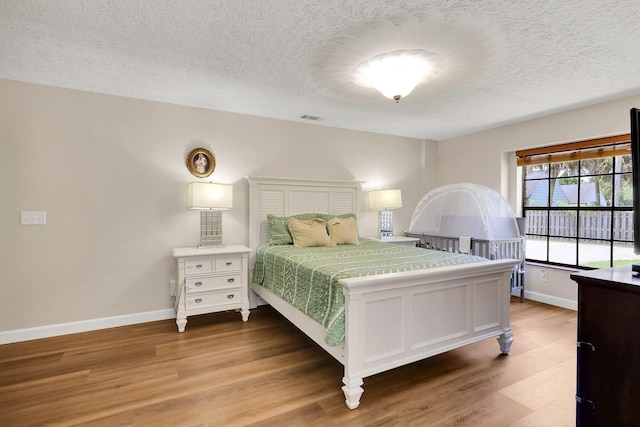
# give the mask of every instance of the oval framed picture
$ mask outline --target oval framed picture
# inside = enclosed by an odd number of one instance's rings
[[[201,178],[207,177],[212,174],[216,166],[215,159],[211,152],[203,148],[196,148],[189,153],[187,160],[187,166],[189,171],[195,176]]]

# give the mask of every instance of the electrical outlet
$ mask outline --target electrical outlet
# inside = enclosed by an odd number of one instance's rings
[[[545,282],[547,281],[547,272],[545,270],[541,270],[540,273],[540,281]]]
[[[171,298],[176,296],[176,281],[174,280],[170,280],[169,283],[169,288]]]

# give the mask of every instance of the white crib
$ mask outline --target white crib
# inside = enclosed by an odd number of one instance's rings
[[[511,239],[498,239],[494,240],[471,238],[470,250],[469,254],[480,256],[491,260],[508,259],[519,259],[520,263],[514,267],[511,280],[511,291],[512,295],[519,296],[521,302],[524,302],[525,296],[525,284],[524,280],[525,266],[525,240],[523,236]],[[419,246],[424,248],[452,252],[460,252],[460,237],[439,236],[404,232],[406,236],[420,239]]]
[[[493,189],[473,183],[461,183],[443,186],[433,190],[423,197],[415,208],[410,227],[405,232],[406,236],[419,238],[421,247],[438,250],[469,253],[492,260],[517,259],[521,262],[514,267],[511,282],[512,295],[520,296],[520,300],[524,302],[525,240],[524,219],[516,217],[508,201]]]

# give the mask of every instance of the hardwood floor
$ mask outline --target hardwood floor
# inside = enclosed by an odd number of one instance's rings
[[[576,312],[530,301],[522,303],[512,298],[511,315],[514,342],[510,355],[501,357],[496,339],[490,339],[419,362],[366,378],[360,407],[353,411],[346,408],[341,388],[342,366],[268,306],[252,310],[249,322],[243,323],[238,313],[232,312],[190,317],[185,333],[178,334],[174,321],[162,321],[0,346],[0,425],[5,426],[103,426],[475,426],[574,426]]]

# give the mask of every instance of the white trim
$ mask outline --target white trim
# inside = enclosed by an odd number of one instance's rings
[[[5,331],[0,332],[0,345],[11,343],[51,337],[116,327],[176,318],[176,314],[174,309],[160,310],[109,317],[72,322],[29,328]]]
[[[541,293],[529,291],[525,289],[525,298],[531,300],[548,304],[572,310],[577,311],[577,301],[556,297]]]

